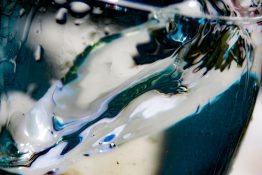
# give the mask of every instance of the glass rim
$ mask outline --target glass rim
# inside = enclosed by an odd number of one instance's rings
[[[202,15],[196,14],[193,15],[185,13],[180,10],[172,5],[165,6],[163,7],[159,7],[151,5],[138,2],[134,2],[126,0],[97,0],[114,5],[116,5],[133,9],[136,9],[149,12],[150,13],[154,16],[154,15],[158,16],[159,15],[165,15],[169,16],[170,14],[175,15],[179,15],[192,18],[201,18],[209,20],[219,20],[229,22],[245,24],[255,23],[259,23],[262,22],[262,13],[257,16],[242,16],[244,17],[238,16],[227,16],[206,14]],[[162,10],[165,9],[165,11]],[[260,7],[259,5],[258,8]]]

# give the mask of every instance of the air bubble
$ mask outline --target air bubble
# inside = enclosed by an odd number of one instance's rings
[[[85,21],[81,19],[78,19],[74,21],[74,24],[78,26],[84,23]]]
[[[40,45],[39,44],[36,48],[34,53],[34,57],[37,62],[41,60],[42,59],[44,50],[42,46]]]
[[[55,18],[57,23],[61,24],[65,24],[67,19],[67,9],[63,8],[60,8],[56,14],[56,17]]]
[[[102,9],[99,7],[94,7],[92,13],[96,15],[99,15],[103,13]]]
[[[54,0],[55,3],[59,5],[63,5],[68,2],[67,1],[67,0]]]
[[[75,13],[80,14],[82,14],[86,13],[91,9],[89,5],[83,2],[81,2],[73,1],[75,2],[71,2],[70,5],[70,10]]]
[[[22,17],[25,13],[25,9],[23,8],[21,8],[19,12],[19,16]]]

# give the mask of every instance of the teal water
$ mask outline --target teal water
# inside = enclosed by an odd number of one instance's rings
[[[207,104],[200,110],[180,122],[172,127],[165,131],[165,146],[163,149],[163,154],[161,168],[158,174],[165,175],[175,174],[182,175],[211,175],[209,174],[222,175],[227,174],[230,169],[231,164],[240,144],[249,122],[251,118],[257,95],[259,88],[258,79],[254,76],[249,76],[249,74],[244,74],[239,81],[234,84],[214,100]]]

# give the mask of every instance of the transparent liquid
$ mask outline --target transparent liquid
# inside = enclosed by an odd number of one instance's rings
[[[59,173],[74,160],[81,155],[91,156],[110,151],[137,137],[154,133],[175,125],[168,131],[166,149],[171,150],[163,159],[163,174],[212,174],[225,174],[251,116],[258,90],[259,78],[259,61],[257,47],[262,43],[258,39],[254,41],[250,37],[259,38],[261,34],[256,26],[222,19],[213,19],[183,16],[173,12],[173,9],[182,10],[191,6],[189,1],[160,10],[154,6],[131,3],[132,8],[96,2],[89,4],[78,2],[65,3],[61,1],[52,4],[48,2],[39,2],[34,5],[18,3],[13,5],[8,1],[2,1],[1,10],[5,8],[7,15],[1,15],[1,44],[0,61],[1,117],[2,133],[0,139],[0,164],[5,170],[25,174]],[[201,4],[194,1],[191,13],[197,16],[205,15]],[[131,4],[123,1],[125,6]],[[11,6],[3,6],[6,2]],[[212,15],[214,9],[209,10]]]

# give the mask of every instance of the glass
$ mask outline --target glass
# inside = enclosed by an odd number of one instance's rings
[[[7,171],[22,174],[54,174],[62,172],[82,155],[91,156],[110,151],[133,139],[158,132],[168,128],[164,150],[168,150],[168,154],[163,154],[161,174],[226,174],[236,152],[251,116],[260,84],[261,52],[261,2],[253,1],[220,1],[214,0],[204,1],[200,0],[180,1],[153,1],[141,0],[131,1],[119,0],[87,1],[68,1],[64,0],[48,1],[38,1],[0,0],[1,15],[0,22],[0,89],[1,99],[0,120],[1,124],[0,149],[0,167]]]

